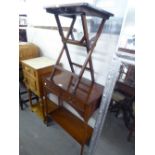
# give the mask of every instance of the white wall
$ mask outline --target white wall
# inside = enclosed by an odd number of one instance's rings
[[[120,37],[119,46],[125,48],[133,49],[136,48],[132,45],[128,45],[127,42],[127,41],[130,37],[131,39],[134,34],[135,36],[135,2],[134,0],[130,0],[128,5],[127,14],[125,19],[123,29],[122,27],[122,32]]]
[[[115,14],[115,16],[119,17],[123,17],[124,15],[124,13],[126,9],[127,3],[129,1],[125,0],[116,0],[118,1],[114,0],[96,0],[96,6],[99,7],[100,7],[107,10],[108,11],[109,11]]]

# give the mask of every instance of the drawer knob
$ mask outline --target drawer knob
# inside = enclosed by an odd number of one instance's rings
[[[45,85],[47,85],[46,81],[44,84]]]

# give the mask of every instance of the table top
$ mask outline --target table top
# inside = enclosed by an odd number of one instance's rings
[[[56,61],[53,59],[46,57],[42,56],[44,57],[39,57],[31,59],[21,61],[23,62],[21,63],[23,63],[35,69],[39,69],[54,65]]]
[[[113,16],[113,14],[102,9],[96,7],[87,3],[76,3],[72,4],[67,4],[59,5],[48,7],[45,8],[48,13],[56,14],[68,17],[74,17],[75,15],[79,15],[83,14],[88,16],[92,16],[101,17],[107,19],[111,16]]]

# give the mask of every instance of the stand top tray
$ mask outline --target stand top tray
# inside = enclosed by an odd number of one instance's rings
[[[87,3],[76,3],[72,4],[67,4],[54,6],[48,7],[45,8],[48,13],[50,13],[64,16],[69,17],[75,17],[73,16],[84,14],[82,15],[92,16],[101,17],[107,19],[111,16],[113,16],[113,14],[104,10],[93,6]]]

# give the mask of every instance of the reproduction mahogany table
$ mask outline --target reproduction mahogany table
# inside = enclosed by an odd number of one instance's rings
[[[59,56],[53,68],[52,74],[50,76],[43,79],[43,83],[45,99],[45,108],[46,122],[49,116],[51,118],[55,121],[69,133],[81,146],[81,155],[83,154],[84,145],[88,142],[93,132],[93,128],[88,125],[88,121],[94,112],[99,106],[104,87],[99,84],[95,82],[93,65],[92,61],[91,56],[98,40],[102,32],[105,23],[107,19],[111,16],[113,16],[113,14],[101,9],[95,7],[86,3],[79,3],[75,4],[69,4],[50,7],[47,7],[46,10],[49,13],[54,14],[57,24],[60,35],[63,43],[63,46]],[[84,64],[78,64],[72,61],[67,44],[71,44],[85,47],[87,55]],[[101,18],[101,22],[95,35],[91,38],[89,38],[89,34],[87,26],[87,21],[86,16],[89,16]],[[80,16],[81,18],[83,30],[83,36],[80,40],[76,40],[74,36],[73,29],[77,16]],[[55,94],[58,98],[58,105],[54,111],[48,113],[48,102],[49,98],[48,97],[50,93]],[[66,36],[64,34],[62,26],[60,20],[59,16],[63,16],[72,19],[71,25]],[[59,66],[60,61],[64,51],[65,51],[70,67],[71,71],[66,70]],[[79,113],[83,120],[82,120],[76,116],[63,106],[63,101],[67,102],[71,106]],[[91,80],[83,78],[83,74],[85,70],[90,71]],[[81,68],[79,75],[75,73],[74,66]],[[59,72],[59,74],[56,73]]]

